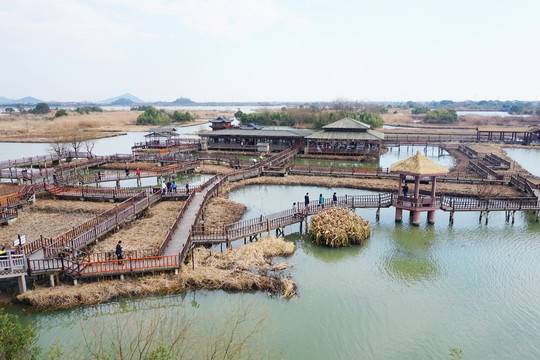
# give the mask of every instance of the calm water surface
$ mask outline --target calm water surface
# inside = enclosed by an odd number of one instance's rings
[[[184,312],[207,320],[228,309],[255,303],[257,308],[267,319],[260,341],[260,351],[272,351],[292,359],[448,359],[448,349],[454,347],[462,348],[466,359],[538,359],[540,355],[540,227],[530,214],[518,213],[514,226],[505,223],[503,214],[491,213],[489,226],[478,224],[478,213],[457,213],[454,225],[448,225],[448,214],[438,211],[436,225],[427,225],[424,214],[420,227],[409,226],[407,219],[401,224],[394,224],[393,209],[382,209],[380,222],[375,222],[375,209],[361,210],[356,211],[373,224],[372,236],[362,245],[343,249],[328,249],[315,246],[304,236],[298,233],[298,225],[288,227],[286,240],[296,243],[297,251],[285,261],[293,265],[290,274],[298,286],[299,299],[286,300],[260,293],[245,294],[201,291],[180,295],[154,297],[115,302],[88,308],[22,315],[23,321],[38,325],[42,344],[47,346],[61,339],[61,343],[77,343],[81,338],[81,327],[87,328],[102,322],[107,324],[114,320],[116,312],[125,317],[134,312],[148,318],[163,310],[173,318],[179,318]],[[368,191],[318,187],[257,185],[234,190],[230,195],[231,200],[247,204],[245,219],[287,208],[292,201],[302,200],[307,191],[315,198],[320,193],[328,197],[335,191],[339,194],[368,194]]]
[[[520,164],[524,169],[528,171],[535,176],[540,177],[540,149],[520,148],[504,148],[504,150],[510,158]]]

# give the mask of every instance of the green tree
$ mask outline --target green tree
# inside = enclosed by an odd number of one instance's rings
[[[511,114],[523,114],[524,110],[524,106],[520,105],[512,105],[508,111]]]
[[[4,109],[5,113],[11,114],[16,111],[12,108],[10,107],[9,107]]]
[[[0,359],[4,360],[35,359],[39,354],[39,348],[35,345],[36,337],[36,331],[29,326],[25,327],[22,327],[17,316],[12,314],[8,314],[4,313],[4,309],[0,309]]]
[[[46,103],[38,103],[33,110],[33,113],[38,114],[46,114],[50,112],[51,111],[49,105]]]
[[[368,112],[364,112],[360,114],[360,118],[359,120],[365,123],[370,125],[375,128],[381,127],[384,125],[384,121],[379,115],[372,113]]]
[[[174,112],[171,117],[173,122],[177,122],[179,123],[192,121],[196,118],[194,116],[187,111],[184,113],[185,112],[174,111]]]
[[[145,110],[143,114],[142,114],[137,117],[137,125],[165,125],[171,123],[171,117],[163,110],[159,110],[151,106]]]
[[[440,109],[438,110],[432,110],[428,112],[427,113],[424,119],[424,122],[435,123],[452,123],[457,122],[458,119],[456,111],[452,110],[444,110]]]
[[[68,116],[68,114],[66,110],[64,109],[60,109],[58,110],[57,110],[54,117],[57,118],[63,116]]]
[[[430,109],[424,106],[420,107],[417,107],[412,110],[412,114],[426,114]]]

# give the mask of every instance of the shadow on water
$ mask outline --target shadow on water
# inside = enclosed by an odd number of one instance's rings
[[[296,247],[306,254],[311,255],[315,258],[326,263],[334,263],[342,261],[342,260],[356,257],[364,252],[369,243],[369,238],[366,239],[362,245],[355,245],[345,248],[331,248],[329,247],[316,245],[310,238],[308,234],[295,233],[285,236],[286,240],[294,242]]]
[[[388,275],[390,279],[412,284],[419,282],[432,280],[440,276],[442,273],[441,267],[434,258],[432,252],[432,247],[436,239],[434,227],[430,225],[420,227],[416,226],[399,224],[399,222],[391,234],[391,244],[394,248],[385,256],[380,264],[382,272]]]

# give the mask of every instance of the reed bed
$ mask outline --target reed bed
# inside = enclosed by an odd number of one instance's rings
[[[22,187],[23,186],[15,185],[16,184],[2,183],[4,184],[0,184],[0,196],[10,195],[19,191]]]
[[[174,221],[184,202],[168,201],[162,201],[151,206],[134,221],[125,225],[122,230],[112,233],[96,244],[88,252],[103,252],[114,251],[118,241],[122,241],[122,246],[124,250],[134,250],[141,249],[156,248],[160,245]]]
[[[312,216],[309,228],[310,238],[318,245],[323,245],[331,247],[347,247],[353,244],[361,245],[366,238],[370,235],[371,229],[368,222],[358,215],[350,211],[346,208],[332,207],[323,210]]]
[[[238,221],[241,219],[246,210],[246,206],[242,204],[231,201],[221,197],[214,197],[209,200],[204,209],[204,220],[206,225],[220,226]]]
[[[220,196],[227,194],[231,191],[239,187],[250,185],[282,185],[305,186],[322,186],[330,188],[338,187],[360,189],[388,192],[393,191],[398,192],[398,179],[362,178],[334,177],[296,175],[290,175],[286,177],[258,177],[229,183],[220,190]],[[462,184],[437,182],[437,194],[444,195],[452,195],[473,196],[477,196],[477,186],[474,184]],[[493,191],[503,196],[522,196],[522,193],[511,187],[503,185],[487,185],[493,187]],[[430,190],[430,185],[421,184],[421,189],[428,191]]]
[[[236,170],[228,166],[223,165],[201,164],[198,168],[194,170],[194,173],[207,174],[228,174],[233,172]]]
[[[25,209],[30,212],[45,213],[76,214],[89,215],[98,215],[110,209],[116,205],[115,203],[105,202],[80,201],[74,200],[62,200],[42,199],[44,200],[39,200],[33,205]]]
[[[238,249],[227,250],[224,254],[215,251],[201,248],[195,249],[194,255],[195,263],[195,269],[191,263],[185,264],[179,275],[164,274],[124,280],[104,280],[73,286],[59,286],[51,288],[38,288],[17,296],[17,300],[38,310],[50,310],[92,305],[115,299],[152,294],[169,294],[195,290],[263,291],[289,298],[296,296],[296,285],[292,280],[282,277],[280,273],[267,274],[272,262],[271,258],[278,256],[287,256],[293,253],[295,249],[294,244],[286,241],[267,237]]]

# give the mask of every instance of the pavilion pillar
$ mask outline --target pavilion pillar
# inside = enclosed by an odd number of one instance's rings
[[[415,177],[415,189],[414,191],[415,201],[418,201],[420,188],[420,177],[421,176],[417,175]]]
[[[413,211],[412,213],[413,215],[412,224],[418,226],[420,223],[420,218],[421,212],[419,211]]]
[[[395,221],[396,222],[401,222],[402,220],[402,212],[403,212],[401,208],[397,207],[396,206]]]
[[[404,175],[402,174],[400,174],[399,177],[398,193],[398,197],[401,197],[402,195],[402,187]]]
[[[431,179],[432,184],[431,189],[431,195],[430,193],[432,203],[431,206],[435,206],[436,188],[436,176],[432,176]]]

